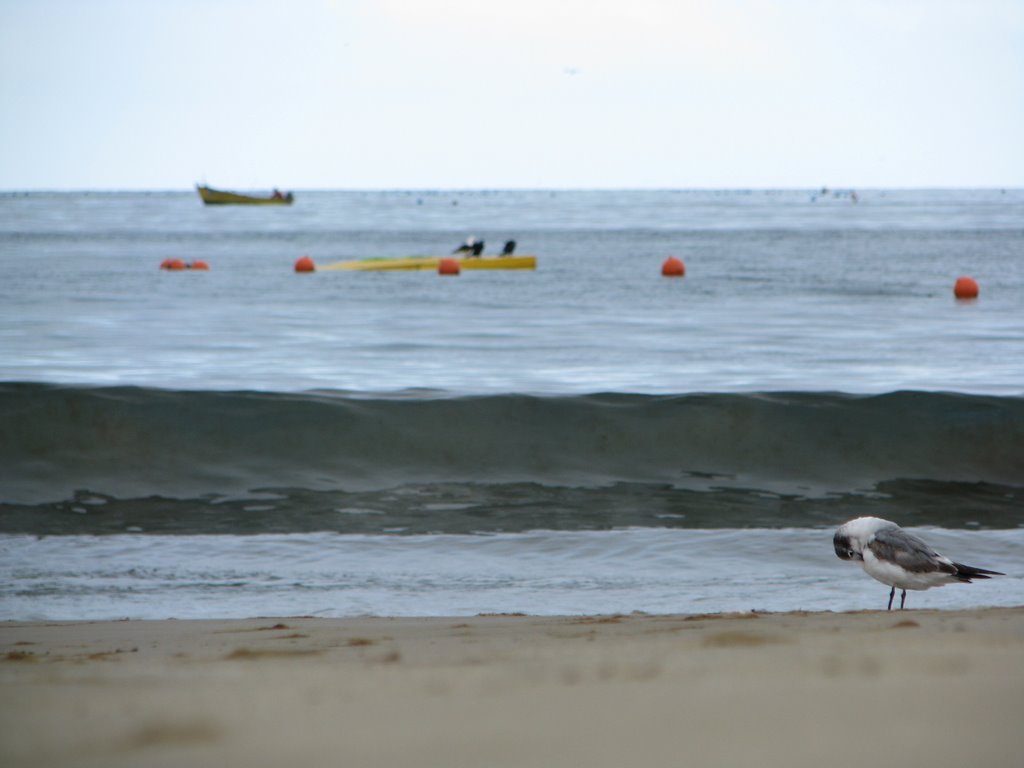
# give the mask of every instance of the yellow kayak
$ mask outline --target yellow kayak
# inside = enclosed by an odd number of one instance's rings
[[[380,271],[393,270],[437,270],[442,258],[451,258],[458,263],[461,269],[536,269],[536,257],[530,255],[501,257],[493,256],[462,258],[435,256],[430,256],[399,258],[371,258],[335,263],[317,267],[318,271],[329,270]]]

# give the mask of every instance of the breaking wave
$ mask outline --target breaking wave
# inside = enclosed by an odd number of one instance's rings
[[[1024,523],[1024,398],[908,391],[876,395],[825,393],[537,396],[511,395],[449,397],[433,391],[375,395],[334,392],[295,393],[184,391],[126,387],[73,387],[33,383],[0,383],[0,531],[34,532],[197,531],[335,530],[357,532],[521,530],[532,528],[593,528],[641,525],[718,527],[824,525],[854,514],[890,514],[904,523],[977,524],[1013,527]]]

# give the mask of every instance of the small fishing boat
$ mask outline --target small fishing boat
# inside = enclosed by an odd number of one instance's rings
[[[523,255],[521,256],[488,256],[460,258],[437,256],[421,256],[402,258],[369,258],[335,263],[316,268],[320,270],[386,271],[401,270],[437,270],[442,259],[449,258],[457,262],[462,270],[481,269],[530,269],[536,269],[536,256]]]
[[[271,195],[266,197],[245,195],[232,192],[218,190],[202,185],[197,185],[197,191],[204,204],[210,205],[229,204],[270,205],[291,205],[295,199],[291,192],[282,193],[275,189]]]

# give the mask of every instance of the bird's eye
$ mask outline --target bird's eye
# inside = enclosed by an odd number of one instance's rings
[[[852,559],[855,553],[852,549],[848,549],[847,552],[847,556]]]

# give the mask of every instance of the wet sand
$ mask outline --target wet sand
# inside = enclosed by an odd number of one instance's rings
[[[0,623],[0,765],[21,766],[336,766],[353,767],[660,766],[1019,766],[1024,749],[1024,607],[988,610],[678,616],[402,618]]]

